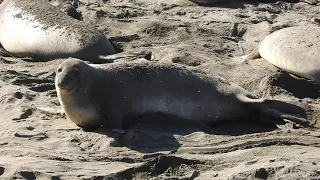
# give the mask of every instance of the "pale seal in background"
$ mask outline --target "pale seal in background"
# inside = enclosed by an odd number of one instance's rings
[[[105,60],[105,55],[114,54],[115,51],[108,39],[100,32],[95,28],[83,22],[70,17],[57,9],[51,5],[45,0],[4,0],[0,5],[0,42],[6,51],[17,57],[31,57],[38,61],[45,61],[58,58],[76,57],[77,58],[94,62],[103,62],[109,60]]]
[[[233,83],[228,82],[222,78],[214,75],[210,76],[194,71],[188,69],[182,66],[154,62],[126,63],[119,63],[105,64],[104,66],[94,65],[90,65],[80,60],[74,58],[70,58],[63,61],[57,69],[55,81],[56,89],[61,106],[69,119],[79,126],[84,128],[91,129],[101,126],[120,129],[126,127],[134,118],[147,113],[162,113],[175,116],[190,121],[208,124],[220,121],[236,119],[250,115],[253,112],[259,112],[267,116],[279,118],[284,118],[301,123],[306,123],[306,119],[283,114],[275,110],[268,108],[272,100],[257,99],[244,89]]]
[[[261,57],[265,59],[274,65],[288,72],[298,76],[313,80],[320,83],[320,27],[316,26],[311,26],[307,27],[291,27],[282,29],[274,32],[267,36],[251,54],[243,56],[243,59],[247,60]]]
[[[82,14],[77,11],[76,6],[81,2],[75,1],[72,2],[68,0],[49,0],[49,3],[57,8],[62,12],[63,12],[76,19],[81,20],[82,20]]]

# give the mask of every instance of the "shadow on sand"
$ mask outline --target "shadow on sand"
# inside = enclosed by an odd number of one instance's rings
[[[226,120],[208,125],[190,122],[183,119],[172,116],[159,113],[153,114],[148,114],[141,116],[134,121],[131,118],[131,125],[127,125],[125,133],[116,135],[115,134],[101,128],[95,131],[98,133],[113,137],[117,140],[120,146],[124,146],[136,151],[143,153],[153,153],[161,151],[168,151],[177,150],[181,145],[177,139],[178,138],[183,138],[196,132],[203,132],[210,135],[220,135],[235,136],[272,131],[277,129],[277,125],[284,124],[284,120],[279,118],[269,117],[259,111],[256,111],[251,113],[249,117],[241,117],[230,120]],[[284,114],[302,118],[304,119],[308,119],[308,112],[303,108],[293,104],[275,100],[269,100],[265,102],[269,109],[274,109]]]
[[[244,8],[246,4],[257,5],[260,3],[275,3],[280,2],[277,0],[221,0],[220,2],[216,2],[211,4],[199,3],[194,2],[200,6],[209,7],[213,7],[230,8],[235,8],[233,9],[240,8]],[[283,0],[283,2],[292,3],[297,3],[301,1],[299,0]]]
[[[292,95],[301,99],[306,98],[310,98],[317,99],[320,95],[320,84],[314,81],[302,78],[296,77],[284,71],[281,71],[276,78],[273,79],[271,83],[272,86],[276,86],[281,88],[291,93]],[[315,74],[320,74],[317,72],[315,72]],[[296,88],[298,87],[304,87],[302,88]]]

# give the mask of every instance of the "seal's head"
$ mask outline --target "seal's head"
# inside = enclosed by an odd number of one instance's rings
[[[68,58],[63,61],[58,67],[56,71],[55,84],[57,94],[58,98],[63,110],[69,119],[73,121],[77,125],[86,129],[93,129],[97,127],[101,126],[102,115],[100,113],[94,103],[91,102],[92,98],[90,97],[95,96],[95,92],[91,91],[97,86],[91,85],[94,84],[95,73],[96,69],[90,65],[78,59],[72,58]]]
[[[55,82],[56,86],[60,91],[69,92],[73,91],[79,87],[83,82],[86,78],[85,75],[87,70],[89,66],[84,62],[80,60],[72,58],[68,59],[67,59],[61,63],[57,69],[56,74]]]

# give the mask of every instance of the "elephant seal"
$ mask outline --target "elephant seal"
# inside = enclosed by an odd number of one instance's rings
[[[245,60],[249,60],[261,57],[265,59],[274,65],[288,72],[298,76],[313,80],[320,83],[320,50],[320,28],[316,26],[304,27],[290,27],[275,31],[267,36],[251,54],[241,57]]]
[[[103,62],[106,55],[112,54],[116,53],[108,39],[95,28],[83,22],[70,17],[57,9],[45,0],[4,0],[0,5],[0,42],[6,51],[17,57],[31,57],[35,60],[40,61],[45,61],[60,58],[75,57],[80,59],[87,60],[94,62]]]
[[[273,102],[263,99],[258,99],[244,89],[233,83],[228,82],[219,76],[209,75],[177,65],[153,62],[119,63],[104,64],[104,66],[88,64],[76,58],[69,58],[64,60],[57,68],[55,80],[55,85],[58,97],[63,110],[69,119],[79,126],[85,129],[94,129],[101,126],[118,129],[125,129],[132,120],[144,114],[151,113],[161,113],[178,117],[192,122],[207,124],[249,116],[253,112],[258,112],[272,117],[281,118],[285,118],[303,124],[307,124],[307,119],[280,113],[267,107]]]

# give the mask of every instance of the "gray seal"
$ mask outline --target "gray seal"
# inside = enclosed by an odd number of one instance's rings
[[[83,22],[70,17],[57,9],[44,0],[4,0],[0,5],[0,42],[4,49],[16,57],[31,57],[35,60],[40,61],[44,61],[61,58],[73,57],[94,62],[109,61],[104,59],[107,55],[116,53],[113,47],[104,34],[100,32],[95,28]]]
[[[306,119],[281,113],[268,107],[269,100],[255,98],[252,94],[235,84],[227,81],[220,77],[215,75],[208,75],[194,70],[188,69],[183,66],[162,63],[148,62],[115,63],[100,65],[93,65],[74,58],[70,58],[63,61],[57,69],[55,80],[55,84],[58,97],[63,110],[69,119],[79,126],[88,129],[92,129],[102,126],[119,129],[125,128],[134,119],[146,113],[161,113],[175,116],[190,121],[198,123],[210,124],[216,122],[237,119],[248,116],[252,113],[257,111],[268,116],[279,118],[285,118],[302,124],[306,123]]]

